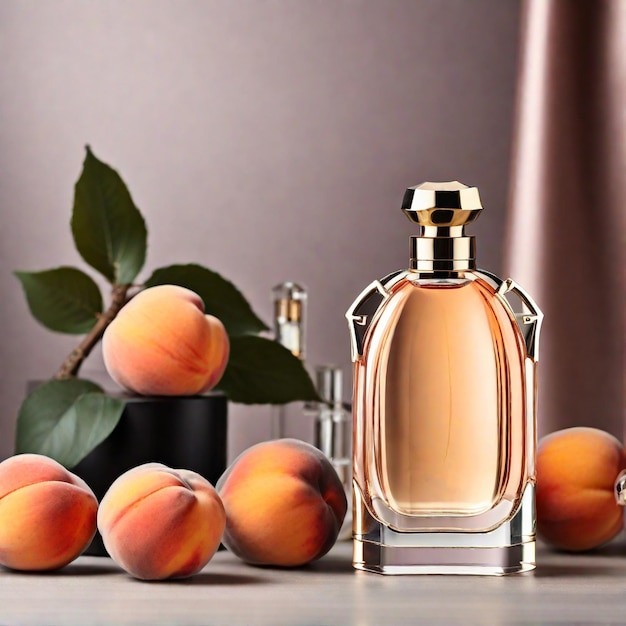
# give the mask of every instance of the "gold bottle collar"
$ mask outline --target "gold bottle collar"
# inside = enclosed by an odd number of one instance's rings
[[[410,239],[410,269],[421,271],[455,271],[475,269],[476,265],[475,258],[475,237],[447,237],[431,238],[413,235]]]

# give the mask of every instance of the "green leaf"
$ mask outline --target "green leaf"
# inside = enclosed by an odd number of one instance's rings
[[[143,217],[135,205],[125,184],[117,172],[109,166],[96,158],[88,146],[82,172],[76,184],[71,226],[75,244],[77,249],[85,261],[112,282],[119,284],[131,284],[143,266],[145,260],[147,243],[147,231]]]
[[[68,468],[75,466],[112,432],[121,417],[125,404],[123,400],[112,398],[104,394],[99,386],[87,380],[75,379],[52,380],[36,388],[25,400],[20,409],[17,422],[16,453],[36,453],[49,456]]]
[[[71,334],[85,334],[92,328],[103,309],[102,297],[98,287],[91,277],[76,268],[68,267],[61,267],[38,272],[15,272],[23,287],[31,313],[39,322],[51,330]]]
[[[219,318],[224,325],[230,337],[247,334],[255,334],[268,329],[266,325],[253,312],[249,303],[237,288],[230,282],[217,273],[197,264],[174,265],[157,269],[145,283],[146,287],[167,284],[173,284],[187,288],[197,293],[203,299],[205,306],[205,312]]]
[[[246,404],[282,404],[298,400],[307,401],[320,401],[314,385],[301,360],[276,341],[255,336],[231,337],[230,354],[227,368],[217,388],[225,392],[231,401]]]

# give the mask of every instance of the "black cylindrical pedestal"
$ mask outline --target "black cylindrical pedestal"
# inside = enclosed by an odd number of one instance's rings
[[[71,470],[86,481],[100,501],[114,480],[124,472],[138,465],[150,462],[162,463],[174,469],[186,469],[199,473],[214,485],[226,468],[227,456],[227,397],[217,393],[203,396],[177,397],[125,397],[127,403],[119,423],[108,438],[94,449],[87,457]],[[99,532],[85,554],[101,556],[107,556]]]

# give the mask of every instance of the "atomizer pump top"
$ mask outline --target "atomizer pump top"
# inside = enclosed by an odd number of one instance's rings
[[[411,236],[411,269],[423,272],[453,272],[475,268],[475,237],[465,235],[465,225],[474,221],[480,213],[482,207],[477,187],[467,186],[455,180],[450,182],[426,182],[407,189],[403,197],[402,209],[409,220],[420,225],[420,236]]]

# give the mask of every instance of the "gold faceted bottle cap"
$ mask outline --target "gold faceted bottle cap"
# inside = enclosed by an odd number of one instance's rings
[[[456,181],[449,182],[426,182],[407,189],[403,197],[402,209],[409,220],[420,225],[420,235],[411,237],[411,269],[426,272],[452,272],[475,269],[475,239],[465,234],[464,226],[474,221],[482,209],[478,188],[468,186]]]
[[[402,209],[409,220],[426,227],[449,227],[462,226],[475,220],[482,208],[478,188],[465,185],[457,181],[448,182],[425,182],[421,184],[407,189],[403,198]]]

